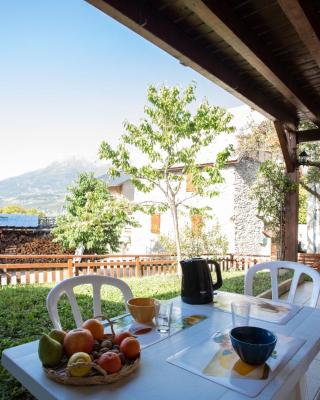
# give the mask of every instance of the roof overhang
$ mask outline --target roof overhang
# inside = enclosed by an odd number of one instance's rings
[[[307,131],[297,135],[296,131],[299,121],[311,121],[320,128],[320,23],[320,3],[316,0],[301,1],[295,0],[245,0],[177,0],[173,1],[165,0],[86,0],[90,3],[178,59],[182,64],[190,67],[222,87],[273,121],[278,121],[278,135],[288,168],[292,168],[296,161],[295,146],[302,141],[320,140],[320,130]],[[291,143],[290,136],[296,135],[295,140]],[[292,160],[287,163],[289,152]]]

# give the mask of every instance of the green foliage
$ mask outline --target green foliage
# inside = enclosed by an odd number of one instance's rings
[[[36,215],[40,217],[45,217],[45,213],[34,208],[30,208],[30,209],[22,207],[23,206],[12,204],[14,205],[8,205],[1,208],[0,209],[0,213],[7,214],[15,214],[32,215]]]
[[[114,251],[118,251],[119,247],[121,243],[120,238],[123,228],[128,225],[137,226],[137,224],[130,214],[131,212],[128,202],[124,200],[117,199],[110,194],[106,185],[104,182],[94,177],[93,173],[82,173],[79,177],[75,185],[70,187],[65,206],[66,214],[62,215],[57,218],[57,226],[51,231],[55,238],[54,241],[60,243],[65,250],[73,250],[82,244],[85,247],[86,251],[100,253]]]
[[[258,217],[261,218],[265,225],[265,229],[269,230],[276,241],[279,241],[280,237],[282,219],[286,193],[287,193],[296,188],[296,185],[292,181],[285,173],[283,164],[276,163],[270,160],[263,162],[260,166],[257,179],[251,190],[251,197],[257,201]]]
[[[272,121],[267,120],[257,124],[252,118],[242,134],[238,135],[238,143],[237,150],[239,154],[258,159],[258,153],[257,148],[261,152],[265,152],[269,154],[270,159],[279,164],[281,163],[284,171],[283,158],[277,135]],[[314,194],[314,184],[320,182],[320,169],[315,167],[308,167],[304,174],[300,175],[299,206],[299,223],[306,223],[307,207],[307,192]],[[272,178],[272,168],[268,170],[268,182],[272,181],[271,187],[275,187],[280,178],[280,184],[275,193],[270,192],[265,200],[263,206],[264,209],[269,208],[264,212],[278,216],[274,219],[279,220],[279,192],[282,192],[284,183],[282,171],[279,173],[279,167],[275,169],[274,175]],[[304,149],[312,160],[318,160],[320,152],[319,143],[304,143],[299,146],[298,154]],[[305,122],[299,125],[299,130],[308,129],[313,129],[316,127],[313,123]],[[277,227],[280,222],[276,222],[274,228],[271,228],[271,233],[276,231],[276,237],[279,237],[279,230]],[[270,209],[274,206],[273,210]],[[268,203],[266,207],[265,203]]]
[[[313,166],[309,166],[306,170],[301,178],[301,182],[307,191],[309,187],[312,191],[312,187],[316,184],[320,184],[320,168],[318,167]],[[305,143],[299,146],[299,152],[305,150],[309,157],[309,161],[319,161],[320,155],[320,143]]]
[[[216,223],[207,228],[202,224],[193,229],[189,226],[185,226],[181,234],[181,252],[183,256],[190,257],[194,257],[208,254],[213,255],[222,254],[226,254],[228,246],[228,242],[226,236],[221,233],[219,224]],[[172,237],[164,236],[160,236],[159,241],[162,248],[167,252],[174,255],[176,251],[175,245],[175,241]]]
[[[193,183],[199,193],[204,191],[204,186],[222,182],[220,171],[230,153],[229,148],[219,154],[217,158],[217,165],[201,169],[197,166],[196,157],[204,147],[208,147],[220,132],[232,132],[233,128],[229,126],[232,116],[222,108],[210,106],[207,101],[201,103],[193,117],[187,108],[195,99],[195,85],[191,84],[182,94],[178,87],[169,88],[163,85],[158,91],[153,85],[149,87],[147,96],[149,105],[145,107],[146,118],[138,125],[127,122],[123,123],[127,133],[122,135],[121,142],[115,150],[105,141],[100,145],[100,157],[112,162],[109,172],[111,176],[120,176],[121,171],[132,176],[133,182],[138,189],[145,192],[149,192],[157,186],[161,187],[162,180],[167,179],[176,194],[180,188],[180,184],[184,177],[169,169],[178,165],[183,165],[182,174],[193,173]],[[144,165],[138,166],[131,158],[129,146],[133,146],[143,154],[147,159]],[[134,160],[139,159],[134,154]]]
[[[302,186],[299,191],[299,208],[298,223],[301,224],[306,224],[307,222],[307,192]]]
[[[259,123],[257,123],[251,118],[241,134],[237,135],[237,151],[240,155],[249,157],[255,159],[259,159],[258,152],[264,152],[268,153],[271,159],[276,160],[283,160],[282,154],[277,135],[272,121],[268,120],[265,120]]]
[[[158,89],[153,85],[149,87],[147,95],[148,104],[144,109],[146,116],[138,125],[125,121],[124,126],[126,133],[122,135],[119,146],[115,149],[106,141],[102,142],[100,149],[100,158],[111,161],[112,165],[108,172],[111,176],[116,177],[123,173],[130,175],[132,182],[138,190],[147,193],[156,188],[160,189],[163,197],[150,204],[145,204],[144,208],[150,213],[150,206],[160,207],[162,211],[170,208],[173,220],[176,239],[179,243],[178,216],[177,209],[185,205],[190,198],[198,195],[203,196],[213,196],[217,194],[216,184],[223,182],[221,171],[231,152],[231,147],[227,148],[218,154],[214,165],[199,167],[197,160],[200,151],[212,144],[215,138],[222,132],[229,133],[235,129],[229,125],[233,116],[225,110],[216,106],[210,106],[206,100],[201,103],[192,115],[189,109],[190,105],[195,102],[195,86],[193,82],[183,91],[178,87],[171,87],[163,86]],[[195,192],[191,194],[182,193],[182,183],[185,178],[186,174],[191,174]],[[177,174],[176,167],[181,166],[181,172]],[[135,152],[131,152],[134,147]]]

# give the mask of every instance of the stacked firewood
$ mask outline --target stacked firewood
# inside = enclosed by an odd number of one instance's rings
[[[57,254],[64,254],[59,244],[53,243],[51,234],[38,232],[18,231],[6,231],[2,230],[4,231],[0,231],[0,254],[34,255]],[[17,262],[21,263],[21,259],[19,260],[10,260],[11,263]]]

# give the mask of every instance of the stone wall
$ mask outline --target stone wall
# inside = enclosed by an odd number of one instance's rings
[[[270,255],[270,242],[263,234],[263,223],[257,216],[257,205],[255,201],[250,199],[249,192],[256,178],[256,176],[259,166],[259,162],[248,159],[242,159],[234,168],[235,177],[234,182],[234,216],[235,238],[235,253],[240,254]]]

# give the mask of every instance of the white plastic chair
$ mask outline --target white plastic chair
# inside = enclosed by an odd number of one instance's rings
[[[320,275],[318,271],[306,265],[297,262],[283,261],[275,261],[271,262],[261,263],[249,268],[245,277],[245,287],[244,289],[245,295],[253,295],[253,279],[256,272],[263,270],[269,270],[271,277],[272,300],[279,300],[278,289],[278,270],[282,268],[294,270],[294,273],[288,297],[286,302],[293,303],[301,274],[305,274],[312,278],[313,282],[313,288],[311,298],[309,305],[311,307],[316,307],[318,301],[320,290]]]
[[[93,288],[93,308],[94,316],[101,316],[101,285],[110,285],[116,287],[121,291],[125,301],[125,306],[127,311],[128,311],[126,302],[134,296],[129,286],[122,280],[110,277],[98,275],[84,275],[64,280],[51,289],[47,297],[46,303],[49,315],[55,329],[62,329],[57,307],[60,297],[65,293],[69,300],[77,328],[82,326],[83,320],[73,290],[77,285],[91,284]]]

